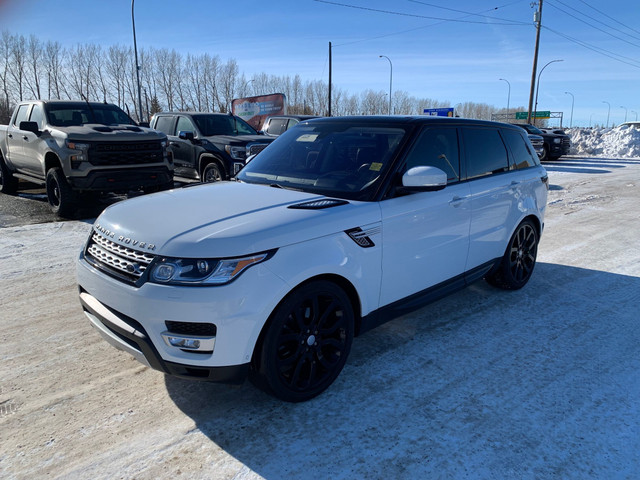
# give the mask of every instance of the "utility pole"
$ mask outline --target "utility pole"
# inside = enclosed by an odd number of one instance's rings
[[[531,124],[532,110],[534,95],[536,79],[537,65],[538,58],[539,44],[541,25],[542,12],[543,0],[539,0],[539,7],[538,11],[534,15],[534,20],[536,23],[536,38],[534,56],[532,73],[531,80],[530,95],[529,99],[528,112],[527,123]]]
[[[329,44],[329,73],[328,96],[328,117],[332,116],[331,108],[332,100],[332,45],[330,41]]]
[[[138,61],[135,26],[134,11],[134,0],[132,0],[131,5],[132,24],[133,30],[134,50],[135,54],[136,72],[137,81],[138,99],[138,107],[139,117],[138,121],[139,123],[143,121],[142,104],[141,92],[140,77],[140,69]]]

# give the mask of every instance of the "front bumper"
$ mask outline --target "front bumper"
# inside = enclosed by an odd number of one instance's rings
[[[138,288],[108,276],[88,264],[81,256],[76,263],[81,305],[90,322],[110,344],[129,353],[142,363],[169,374],[185,378],[232,383],[241,382],[246,376],[258,337],[267,319],[288,288],[286,284],[262,265],[253,266],[230,284],[214,287],[168,286],[147,282]],[[216,325],[215,346],[211,352],[196,352],[170,345],[165,340],[168,328],[166,322],[207,323]]]
[[[73,188],[81,190],[102,191],[108,192],[133,190],[139,188],[165,185],[173,180],[173,172],[166,167],[144,167],[146,168],[124,169],[106,169],[94,170],[90,172],[84,177],[69,177],[69,181]]]

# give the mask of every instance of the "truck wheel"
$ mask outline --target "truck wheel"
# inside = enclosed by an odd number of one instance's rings
[[[255,376],[250,376],[256,385],[284,401],[299,402],[308,400],[318,395],[330,386],[339,375],[345,364],[351,347],[354,334],[354,313],[349,297],[338,285],[327,281],[314,281],[292,291],[275,310],[257,355],[260,365],[254,365]]]
[[[18,185],[18,181],[9,171],[5,164],[3,159],[0,156],[0,192],[6,194],[12,195],[16,193]]]
[[[62,217],[69,217],[75,212],[75,208],[77,204],[77,195],[68,184],[60,167],[55,167],[48,170],[46,178],[46,190],[49,204],[52,211]]]
[[[545,144],[543,147],[543,151],[542,156],[538,159],[541,161],[545,161],[549,160],[549,147]]]
[[[224,175],[223,175],[219,166],[216,162],[211,162],[205,166],[201,177],[203,182],[207,182],[207,183],[220,181],[224,180]]]

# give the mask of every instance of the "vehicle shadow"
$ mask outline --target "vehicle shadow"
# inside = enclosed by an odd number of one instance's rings
[[[475,470],[485,478],[510,478],[534,473],[541,478],[561,477],[582,472],[604,477],[629,470],[628,459],[637,454],[639,414],[634,406],[640,387],[638,345],[640,339],[635,310],[640,297],[640,278],[555,264],[538,263],[532,281],[521,291],[504,292],[479,282],[462,291],[356,338],[346,367],[334,385],[317,398],[302,404],[283,403],[261,392],[247,382],[239,387],[192,382],[166,376],[166,388],[175,405],[195,422],[197,428],[217,446],[264,478],[457,478]],[[596,452],[609,451],[605,460]]]

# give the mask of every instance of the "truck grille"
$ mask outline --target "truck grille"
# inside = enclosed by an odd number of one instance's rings
[[[164,159],[164,152],[160,141],[148,142],[113,142],[95,143],[91,144],[88,154],[89,162],[93,165],[109,166],[122,165],[134,165],[156,163],[161,163]]]
[[[85,257],[93,266],[111,275],[130,283],[135,283],[140,279],[155,256],[122,246],[104,237],[97,232],[93,232],[87,246]]]
[[[571,143],[570,138],[568,137],[562,139],[562,143],[563,149],[567,151],[570,149]]]

